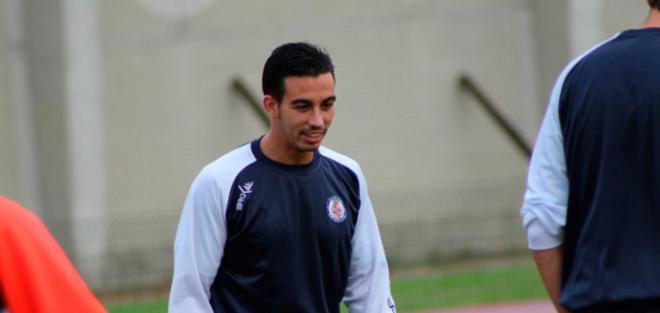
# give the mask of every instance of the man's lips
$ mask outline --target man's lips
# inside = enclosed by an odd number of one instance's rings
[[[304,135],[305,140],[311,142],[315,142],[320,141],[325,133],[326,132],[302,132],[303,137]]]

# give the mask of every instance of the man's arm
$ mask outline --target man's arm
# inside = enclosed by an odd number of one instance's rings
[[[547,111],[544,117],[537,139],[528,172],[527,186],[521,210],[521,216],[527,236],[528,246],[532,252],[544,284],[556,309],[560,312],[565,312],[558,303],[561,284],[563,231],[566,220],[569,182],[567,176],[562,133],[559,117],[559,101],[565,78],[576,61],[572,61],[563,71],[557,80],[550,97]]]
[[[391,296],[388,266],[383,247],[376,219],[366,188],[366,184],[360,171],[359,173],[361,205],[352,241],[353,248],[347,288],[343,299],[350,313],[396,313],[395,304]]]
[[[223,254],[223,250],[226,238],[226,230],[224,216],[224,211],[221,206],[221,191],[213,177],[203,170],[193,183],[186,199],[177,231],[174,247],[174,272],[170,294],[168,309],[169,313],[213,313],[210,303],[210,288],[215,278]]]
[[[559,313],[568,313],[558,302],[560,292],[561,284],[562,254],[562,246],[544,250],[532,250],[533,257],[539,271],[541,278],[554,306]]]

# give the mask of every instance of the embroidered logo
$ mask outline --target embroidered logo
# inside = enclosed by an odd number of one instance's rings
[[[249,194],[253,192],[252,188],[254,184],[251,180],[250,182],[248,182],[238,186],[238,188],[240,191],[239,197],[237,203],[236,208],[237,212],[242,210],[246,200],[247,200]]]
[[[394,303],[394,302],[391,297],[388,297],[387,302],[388,307],[391,311],[392,313],[396,313],[396,307]]]
[[[342,222],[346,219],[347,213],[343,201],[337,196],[330,196],[327,201],[327,210],[328,216],[333,222],[338,223]]]

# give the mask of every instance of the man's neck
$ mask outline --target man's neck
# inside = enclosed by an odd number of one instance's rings
[[[270,159],[279,163],[290,165],[306,165],[313,161],[314,152],[309,152],[297,151],[286,146],[283,140],[278,140],[277,136],[271,132],[269,132],[264,135],[260,141],[260,147],[263,154]]]
[[[647,18],[641,27],[644,28],[660,28],[660,10],[656,9],[651,9],[649,14]]]

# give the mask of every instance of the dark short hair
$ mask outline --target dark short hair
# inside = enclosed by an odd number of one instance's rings
[[[274,49],[264,65],[262,77],[262,90],[264,94],[272,96],[278,103],[282,100],[284,93],[284,78],[292,76],[311,76],[315,77],[327,73],[331,73],[334,79],[334,67],[331,59],[327,52],[320,48],[308,43],[302,42],[284,44]]]
[[[660,10],[660,0],[647,0],[647,1],[649,5],[652,9],[656,9]]]

